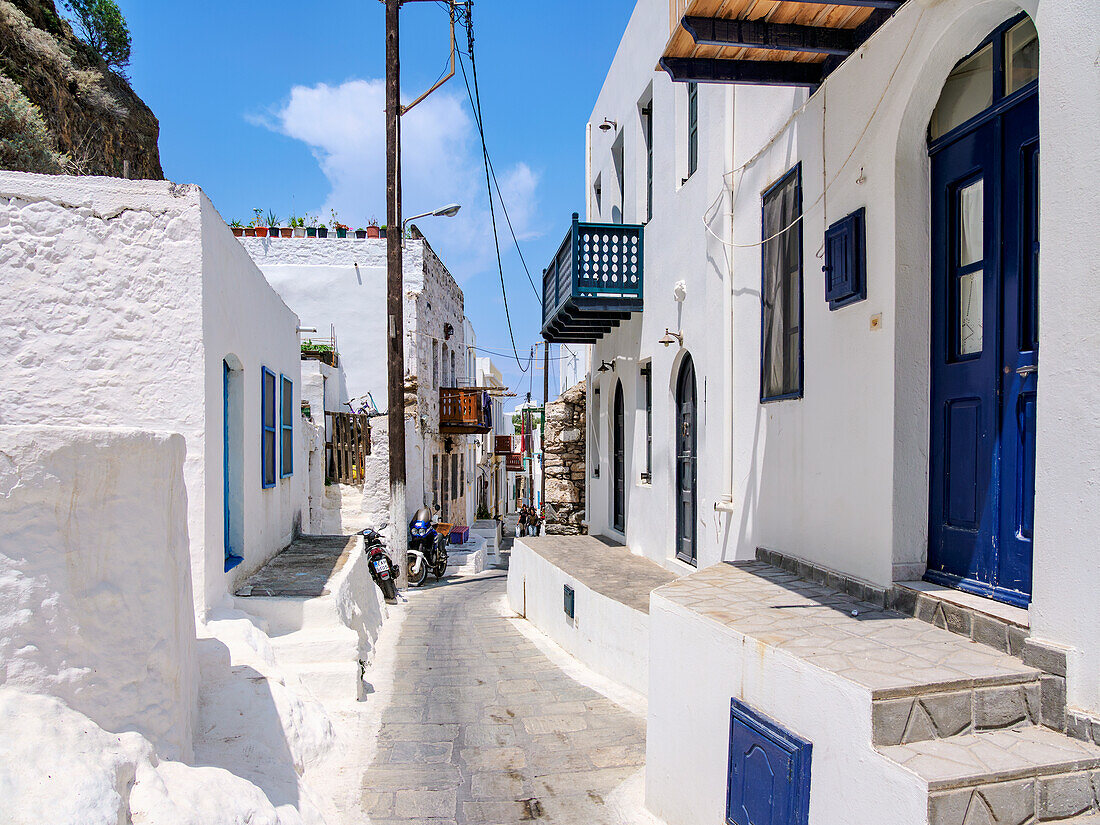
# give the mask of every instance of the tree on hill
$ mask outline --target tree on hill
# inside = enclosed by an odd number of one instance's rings
[[[115,0],[65,0],[66,7],[72,11],[80,35],[103,59],[107,65],[122,74],[129,63],[131,52],[131,38],[126,21]]]

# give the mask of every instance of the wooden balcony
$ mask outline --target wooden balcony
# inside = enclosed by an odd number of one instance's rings
[[[507,472],[522,472],[524,469],[522,453],[511,453],[506,456],[505,468]]]
[[[494,452],[497,455],[508,455],[517,451],[516,446],[516,440],[514,436],[508,435],[498,435],[495,437]]]
[[[769,0],[763,3],[752,0],[669,0],[670,38],[659,64],[675,81],[816,87],[904,4],[905,0]]]
[[[440,387],[439,428],[441,434],[480,434],[492,432],[492,405],[487,400],[487,393],[480,389]]]
[[[549,267],[543,272],[543,338],[552,343],[593,343],[632,314],[643,309],[643,226],[581,222],[574,212],[571,227]]]

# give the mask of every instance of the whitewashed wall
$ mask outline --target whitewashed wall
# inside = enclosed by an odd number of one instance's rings
[[[181,436],[99,427],[3,426],[0,434],[0,686],[55,696],[111,732],[137,731],[150,740],[161,754],[171,759],[190,759],[197,708],[197,661],[187,525],[187,495],[184,484],[184,440]]]
[[[1041,41],[1042,218],[1043,274],[1041,285],[1042,370],[1039,381],[1033,633],[1070,646],[1069,704],[1100,712],[1100,610],[1093,595],[1092,550],[1100,539],[1100,514],[1093,481],[1100,462],[1100,438],[1092,438],[1091,413],[1100,370],[1095,329],[1099,196],[1092,185],[1100,82],[1099,8],[1094,3],[1039,0],[941,0],[908,3],[813,95],[785,88],[700,87],[700,173],[681,185],[685,140],[684,87],[651,70],[667,39],[667,3],[640,0],[592,115],[592,125],[610,117],[626,129],[627,221],[638,219],[632,194],[644,191],[644,163],[637,106],[652,84],[655,116],[655,217],[646,228],[645,312],[611,333],[594,349],[593,361],[617,358],[615,373],[599,373],[600,415],[593,418],[590,449],[598,446],[601,477],[589,489],[593,531],[609,533],[609,414],[615,380],[623,380],[633,450],[627,455],[628,505],[626,538],[633,548],[672,567],[674,537],[671,403],[680,352],[655,345],[665,328],[681,327],[697,368],[700,422],[699,511],[700,565],[750,556],[763,545],[884,585],[923,574],[927,542],[929,379],[929,168],[925,137],[929,118],[949,71],[999,24],[1024,10],[1035,18]],[[801,161],[804,217],[804,398],[760,405],[760,193]],[[867,206],[868,298],[837,312],[827,311],[819,255],[826,226],[860,206]],[[645,439],[636,389],[638,362],[651,357],[654,365],[654,472],[652,488],[637,483]],[[601,174],[607,205],[612,135],[593,130],[593,175]],[[681,319],[670,291],[681,277],[688,283]]]
[[[260,365],[293,378],[297,410],[299,377],[297,319],[276,296],[198,187],[165,182],[0,172],[0,267],[4,280],[0,309],[9,321],[0,327],[0,342],[11,359],[0,383],[8,403],[0,414],[0,423],[124,426],[180,432],[187,442],[185,472],[195,602],[200,611],[218,603],[240,578],[258,567],[290,540],[302,505],[290,495],[289,479],[266,491],[260,486]],[[222,445],[222,359],[228,356],[244,371],[241,451],[244,563],[227,576],[223,570]]]

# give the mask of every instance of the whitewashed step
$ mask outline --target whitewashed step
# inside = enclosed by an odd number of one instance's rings
[[[267,621],[269,635],[276,636],[287,634],[311,627],[324,626],[332,623],[338,616],[335,598],[330,595],[312,598],[288,597],[235,596],[233,600],[236,608]]]
[[[447,570],[447,575],[462,575],[466,576],[475,575],[486,569],[486,553],[483,545],[475,550],[465,551],[454,547],[448,551],[449,559]]]
[[[355,701],[362,698],[363,687],[361,668],[358,660],[349,662],[335,662],[297,666],[288,664],[285,669],[288,673],[296,676],[315,698],[323,704],[330,702],[344,702]]]
[[[879,752],[913,772],[927,784],[929,795],[929,825],[969,825],[978,821],[1004,825],[1027,825],[1033,822],[1057,822],[1079,816],[1100,814],[1094,789],[1100,786],[1100,748],[1042,727],[1027,727],[1007,730],[989,731],[878,748]]]
[[[316,629],[307,629],[271,638],[271,643],[279,662],[287,666],[306,665],[317,663],[344,663],[358,661],[359,638],[355,632],[344,626],[335,625]]]

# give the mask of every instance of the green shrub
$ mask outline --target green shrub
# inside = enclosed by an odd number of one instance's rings
[[[55,151],[47,127],[39,109],[27,98],[16,84],[0,73],[0,169],[51,174],[61,174],[66,158]]]

